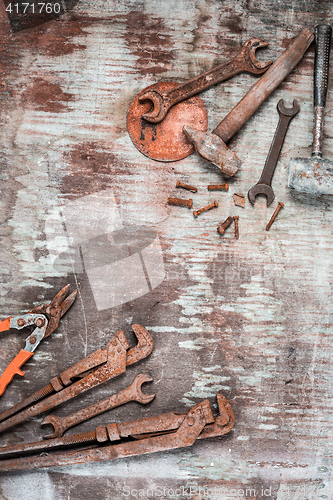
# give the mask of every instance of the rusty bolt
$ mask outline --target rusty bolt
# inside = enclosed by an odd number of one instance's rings
[[[226,192],[229,188],[229,184],[227,183],[223,184],[219,184],[209,185],[208,184],[207,189],[211,191],[214,190],[226,190]]]
[[[214,201],[214,202],[207,206],[197,211],[193,211],[193,213],[195,218],[200,214],[211,209],[215,207],[218,207],[218,205],[217,201]]]
[[[186,206],[190,209],[192,208],[193,200],[191,199],[187,200],[175,198],[168,198],[168,204],[171,205],[182,206]]]
[[[192,417],[188,417],[187,420],[187,422],[189,426],[193,426],[195,422],[194,418]]]
[[[281,208],[285,206],[284,205],[282,202],[278,202],[278,205],[273,214],[271,218],[266,227],[266,231],[268,231],[276,218]]]
[[[185,189],[194,193],[195,193],[199,190],[196,187],[189,185],[183,183],[178,180],[177,179],[176,188],[181,188]]]
[[[36,323],[35,323],[38,328],[42,327],[42,325],[43,327],[45,323],[45,319],[43,318],[37,318]]]
[[[229,216],[225,221],[218,226],[217,231],[219,234],[223,235],[225,231],[231,224],[234,220],[233,217]]]
[[[37,340],[37,338],[38,337],[34,336],[30,338],[29,343],[31,344],[35,344]]]
[[[235,238],[238,239],[239,237],[239,223],[238,225],[239,216],[233,216],[233,217],[235,224]]]
[[[26,323],[24,319],[23,318],[19,318],[17,321],[18,326],[23,327]]]

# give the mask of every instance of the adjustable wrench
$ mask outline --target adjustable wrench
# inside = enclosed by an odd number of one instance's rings
[[[131,385],[122,391],[96,403],[91,405],[65,417],[59,417],[52,415],[46,416],[40,425],[52,424],[54,428],[54,433],[44,436],[44,439],[51,439],[61,437],[67,429],[92,418],[106,411],[117,407],[131,401],[136,401],[142,404],[146,404],[154,400],[155,394],[149,395],[144,394],[141,390],[141,385],[146,382],[151,382],[153,379],[149,376],[145,374],[138,374]]]
[[[300,108],[296,100],[293,101],[293,108],[285,108],[282,99],[277,103],[277,108],[279,115],[279,122],[270,148],[264,167],[262,174],[257,184],[252,187],[248,192],[248,198],[252,205],[254,205],[256,196],[259,194],[264,194],[267,198],[267,207],[271,204],[275,197],[271,184],[274,173],[284,140],[291,119],[299,112]]]
[[[143,114],[142,118],[153,123],[159,123],[164,119],[169,109],[174,105],[199,93],[218,83],[224,81],[241,72],[248,72],[254,74],[262,74],[272,63],[272,61],[262,62],[256,59],[255,52],[257,48],[267,47],[268,43],[258,38],[249,38],[245,43],[240,51],[236,56],[225,63],[221,64],[202,74],[194,78],[167,91],[150,90],[146,92],[139,97],[140,102],[150,100],[153,105],[153,109]]]

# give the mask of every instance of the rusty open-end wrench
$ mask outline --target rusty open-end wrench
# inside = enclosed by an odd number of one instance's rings
[[[262,62],[256,59],[255,51],[259,48],[265,47],[269,44],[260,38],[251,38],[246,41],[238,54],[227,62],[219,65],[206,72],[167,91],[150,90],[146,92],[139,97],[140,102],[150,100],[153,105],[153,109],[143,114],[142,118],[153,123],[158,123],[162,121],[170,108],[174,105],[199,93],[218,83],[224,81],[241,72],[248,72],[254,74],[262,74],[272,63],[272,61]]]
[[[259,194],[264,194],[267,198],[267,207],[271,204],[275,197],[271,184],[274,173],[288,127],[291,120],[298,113],[300,109],[298,102],[294,99],[292,108],[285,108],[283,102],[283,98],[277,103],[277,108],[279,115],[279,121],[262,173],[258,183],[251,188],[248,192],[248,198],[252,205],[254,205],[256,196]]]
[[[143,404],[147,404],[153,400],[156,394],[146,395],[141,390],[142,383],[151,382],[153,379],[146,374],[138,374],[135,378],[132,384],[128,387],[120,392],[76,412],[65,417],[60,417],[52,415],[46,416],[40,425],[52,424],[54,428],[54,432],[48,435],[44,435],[44,439],[49,439],[58,438],[62,436],[66,430],[80,423],[90,419],[104,412],[122,405],[131,401],[135,401]]]

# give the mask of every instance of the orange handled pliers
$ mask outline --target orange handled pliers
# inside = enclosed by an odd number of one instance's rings
[[[0,396],[4,393],[7,386],[16,374],[23,376],[24,372],[20,369],[25,362],[33,355],[35,350],[43,338],[47,337],[58,327],[60,319],[72,305],[77,295],[77,289],[66,298],[70,286],[69,284],[62,288],[50,303],[40,305],[35,308],[30,310],[26,314],[14,317],[9,317],[0,322],[0,332],[8,330],[12,328],[20,329],[33,325],[37,326],[28,337],[25,346],[7,367],[0,378]]]

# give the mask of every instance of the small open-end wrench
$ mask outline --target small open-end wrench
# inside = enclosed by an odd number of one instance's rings
[[[279,115],[279,121],[262,173],[258,183],[251,188],[248,192],[248,198],[252,205],[254,205],[256,196],[259,194],[264,194],[267,198],[267,207],[271,204],[275,197],[271,184],[274,173],[284,140],[291,119],[299,112],[300,108],[298,102],[294,99],[292,108],[286,108],[283,103],[283,98],[277,103],[277,108]]]
[[[164,119],[168,111],[172,106],[205,90],[212,86],[224,81],[241,72],[248,72],[254,74],[262,74],[272,63],[272,61],[262,62],[256,59],[255,51],[259,48],[266,47],[268,43],[258,38],[249,38],[245,43],[240,51],[236,56],[225,63],[221,64],[198,76],[165,92],[154,90],[150,90],[146,92],[139,97],[140,102],[150,100],[153,105],[152,110],[143,114],[142,118],[153,123],[159,123]]]
[[[90,419],[104,412],[122,405],[131,401],[135,401],[143,404],[147,404],[153,400],[156,394],[146,395],[141,390],[142,383],[151,382],[153,379],[146,374],[138,374],[131,385],[122,391],[96,403],[91,405],[65,417],[60,417],[52,415],[46,416],[40,425],[52,424],[54,428],[54,433],[44,436],[44,439],[49,439],[58,438],[62,436],[66,430],[80,423]]]

